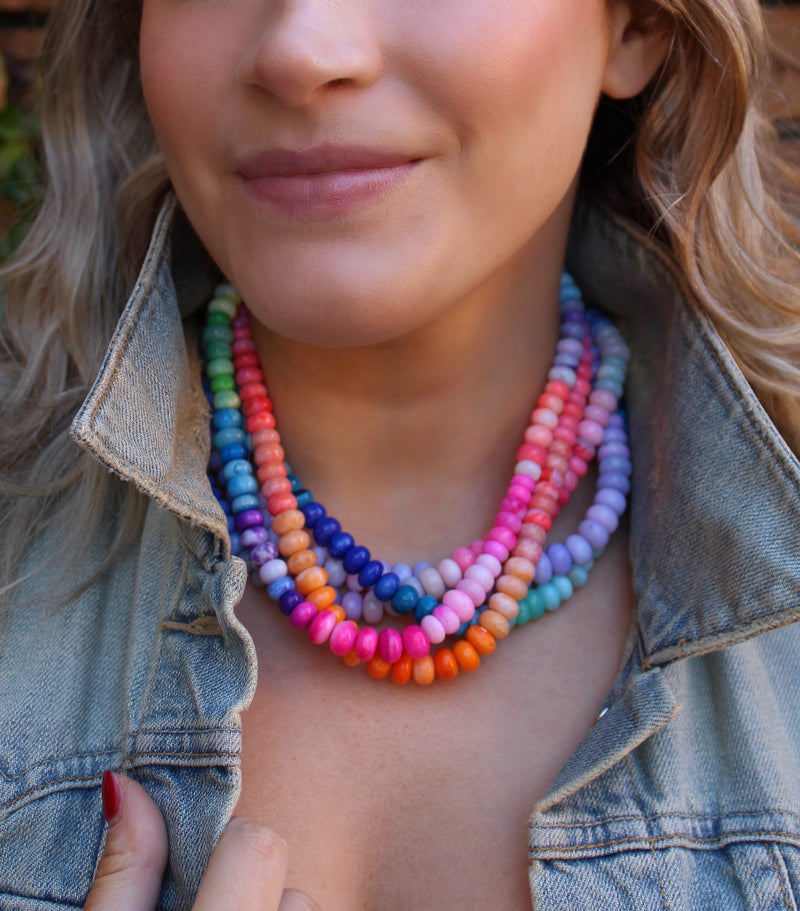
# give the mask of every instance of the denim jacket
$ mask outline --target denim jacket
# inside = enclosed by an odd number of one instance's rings
[[[588,298],[614,315],[633,352],[628,398],[634,468],[630,551],[637,602],[634,645],[599,718],[539,804],[530,808],[528,859],[532,905],[539,911],[559,909],[795,909],[800,898],[800,624],[800,464],[782,440],[711,325],[698,312],[670,258],[636,228],[584,204],[575,217],[569,264]],[[147,257],[92,389],[71,426],[75,441],[143,495],[146,510],[140,535],[110,570],[66,607],[54,607],[55,596],[90,575],[105,555],[106,540],[88,540],[80,564],[58,577],[46,570],[23,584],[0,628],[0,908],[6,911],[81,907],[104,842],[99,783],[105,768],[121,768],[144,784],[163,811],[169,831],[170,857],[159,906],[165,909],[188,909],[212,848],[236,805],[240,782],[240,716],[255,692],[256,656],[252,640],[234,613],[247,579],[243,562],[230,556],[225,519],[205,479],[208,428],[191,325],[182,321],[199,306],[199,288],[177,250],[174,201],[168,201],[157,222]],[[66,527],[49,530],[30,561],[45,559],[49,541],[72,532]],[[119,519],[109,505],[105,525],[111,533]]]

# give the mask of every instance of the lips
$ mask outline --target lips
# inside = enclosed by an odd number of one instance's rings
[[[304,150],[275,149],[244,155],[237,164],[236,172],[249,196],[276,212],[298,219],[333,218],[373,203],[390,193],[412,176],[422,159],[397,151],[351,146],[323,146]]]

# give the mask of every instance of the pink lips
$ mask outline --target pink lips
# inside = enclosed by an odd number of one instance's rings
[[[236,170],[247,192],[257,200],[284,214],[297,219],[318,219],[333,218],[374,201],[388,193],[406,180],[419,164],[420,159],[399,153],[359,147],[326,146],[302,151],[274,150],[245,156],[238,162]]]

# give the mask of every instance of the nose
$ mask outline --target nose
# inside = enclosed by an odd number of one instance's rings
[[[363,87],[376,80],[383,68],[383,59],[380,45],[363,2],[351,0],[280,0],[262,5],[263,17],[259,30],[241,61],[238,75],[240,83],[268,92],[288,107],[306,106],[327,89],[340,86]]]

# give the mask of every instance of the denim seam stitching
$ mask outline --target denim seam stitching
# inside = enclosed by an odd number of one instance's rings
[[[648,823],[659,820],[671,818],[689,820],[715,820],[727,818],[724,814],[661,813],[650,816],[637,814],[609,817],[599,821],[591,822],[565,823],[537,823],[537,829],[570,829],[575,828],[586,829],[604,826],[612,823],[642,820]],[[730,816],[759,818],[768,815],[779,815],[788,816],[800,821],[800,814],[789,810],[771,809],[732,812]]]
[[[770,849],[769,853],[771,861],[776,873],[781,889],[784,901],[787,911],[791,911],[791,907],[788,898],[784,884],[783,877],[779,869],[773,852]]]
[[[661,878],[658,868],[658,864],[649,821],[645,820],[645,824],[648,834],[647,840],[650,846],[650,851],[653,863],[653,867],[657,881],[660,895],[664,911],[668,911],[668,908]],[[631,789],[635,800],[641,811],[641,818],[644,819],[644,814],[641,801],[640,801],[634,780],[629,757],[625,756],[625,764],[629,779]]]
[[[780,830],[763,830],[754,832],[743,830],[727,833],[723,836],[716,836],[712,838],[702,838],[681,834],[674,834],[642,838],[637,836],[587,844],[579,846],[549,846],[545,848],[530,848],[531,853],[538,854],[545,852],[564,853],[632,844],[644,841],[651,845],[656,845],[660,847],[661,843],[678,840],[685,841],[701,845],[720,842],[731,837],[741,838],[745,840],[766,840],[770,838],[781,837],[796,843],[800,846],[797,833]]]
[[[737,846],[738,851],[737,851],[746,869],[753,886],[754,894],[758,903],[759,908],[761,911],[765,911],[754,876],[752,868],[748,860],[747,855],[741,845]]]

